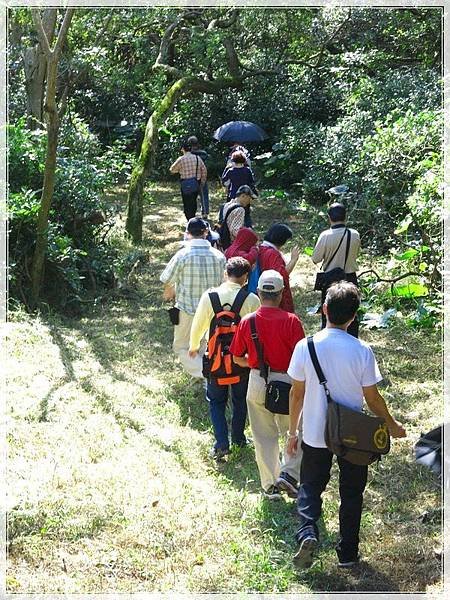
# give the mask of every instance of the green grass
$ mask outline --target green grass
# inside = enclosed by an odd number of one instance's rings
[[[163,305],[158,275],[180,241],[184,223],[177,186],[160,184],[152,190],[153,200],[145,206],[145,240],[138,250],[143,259],[133,274],[123,278],[120,288],[87,310],[85,316],[77,320],[54,315],[31,317],[17,310],[5,327],[9,347],[8,584],[9,592],[33,593],[143,592],[147,591],[234,592],[382,591],[387,590],[407,592],[440,590],[441,570],[433,549],[441,547],[439,515],[423,523],[419,515],[440,506],[440,488],[430,473],[413,462],[412,447],[419,434],[442,421],[440,336],[406,329],[400,321],[387,331],[362,331],[362,337],[372,343],[386,382],[383,391],[390,406],[407,427],[408,439],[394,442],[391,454],[377,466],[371,466],[361,530],[361,550],[366,560],[353,574],[338,571],[333,547],[337,529],[338,496],[336,470],[324,497],[321,549],[311,570],[300,574],[292,568],[296,522],[295,504],[289,500],[271,503],[261,497],[253,449],[235,450],[227,463],[217,466],[207,457],[213,438],[201,386],[192,382],[175,361],[171,351],[172,330]],[[307,256],[302,257],[293,275],[295,304],[309,334],[320,327],[319,318],[306,314],[306,308],[318,303],[318,294],[312,291],[314,271]],[[305,214],[301,218],[282,200],[263,200],[254,210],[256,228],[261,234],[274,217],[290,223],[304,245],[314,242],[305,235]],[[113,239],[124,255],[135,253],[118,224]],[[114,200],[123,203],[124,195],[118,189]],[[219,195],[213,188],[213,205],[217,208]]]

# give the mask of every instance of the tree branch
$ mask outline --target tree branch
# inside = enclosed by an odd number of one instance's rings
[[[214,19],[210,21],[207,27],[207,31],[211,31],[216,28],[225,29],[230,27],[236,23],[239,12],[239,9],[232,9],[230,13],[228,18],[222,20],[219,18]]]
[[[64,17],[63,22],[59,31],[56,43],[53,52],[56,58],[59,58],[63,46],[66,39],[68,30],[70,26],[71,21],[73,17],[75,9],[71,8],[67,8]]]
[[[313,55],[307,60],[300,60],[293,59],[285,61],[281,64],[287,65],[292,64],[302,65],[312,69],[316,69],[319,68],[328,46],[332,43],[342,30],[351,18],[352,12],[352,8],[349,8],[346,18],[344,19],[336,29],[327,39],[322,45],[319,51]]]
[[[38,37],[42,49],[48,60],[52,53],[48,39],[45,31],[43,25],[39,9],[31,9],[31,13],[33,21]]]

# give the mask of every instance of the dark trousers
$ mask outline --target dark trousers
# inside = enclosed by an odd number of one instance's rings
[[[181,190],[181,194],[183,202],[183,208],[186,219],[188,220],[195,217],[197,208],[197,200],[198,192],[187,194]]]
[[[225,450],[229,448],[228,427],[225,411],[229,393],[229,389],[231,389],[232,412],[231,427],[231,439],[232,443],[243,447],[246,443],[246,438],[244,432],[247,414],[247,408],[246,399],[248,383],[248,376],[244,375],[239,383],[233,384],[231,386],[223,385],[219,385],[213,380],[209,380],[207,384],[207,399],[209,403],[209,409],[216,442],[214,447],[219,450]]]
[[[359,336],[359,323],[358,318],[356,315],[355,318],[349,326],[347,330],[348,333],[356,338],[360,337]],[[357,278],[356,273],[346,273],[346,280],[353,283],[358,287],[358,282]],[[321,304],[323,305],[327,293],[327,289],[321,291]],[[322,329],[326,327],[326,317],[322,311]]]
[[[305,537],[314,532],[318,539],[318,531],[317,522],[321,514],[322,501],[321,496],[329,481],[333,455],[327,448],[314,448],[302,442],[303,452],[300,473],[300,485],[297,503],[297,508],[300,519],[299,527],[296,537],[299,542]],[[338,456],[339,474],[339,489],[340,499],[339,524],[340,534],[336,549],[338,556],[341,561],[353,560],[358,556],[359,534],[364,491],[367,480],[368,467],[353,464]]]

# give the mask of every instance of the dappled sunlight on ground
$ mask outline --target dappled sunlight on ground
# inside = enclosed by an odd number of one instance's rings
[[[327,590],[421,591],[440,580],[439,563],[432,550],[439,542],[439,522],[420,522],[420,513],[439,506],[439,490],[431,474],[413,463],[411,448],[420,431],[430,428],[441,408],[439,340],[408,330],[400,325],[385,331],[362,331],[362,337],[372,343],[386,381],[386,397],[408,426],[408,439],[393,444],[393,452],[371,471],[362,528],[362,551],[367,560],[356,573],[338,572],[333,547],[337,526],[337,479],[335,470],[324,500],[324,542],[311,571],[297,574],[291,566],[296,522],[295,503],[287,499],[275,504],[261,498],[253,448],[234,450],[227,462],[216,466],[208,456],[213,439],[203,388],[182,372],[171,351],[172,331],[161,296],[160,271],[180,245],[185,225],[177,183],[151,185],[146,198],[143,244],[134,249],[123,236],[124,214],[118,221],[117,232],[125,253],[142,252],[133,280],[127,280],[103,302],[90,307],[81,319],[17,315],[5,326],[9,336],[8,473],[10,492],[8,588],[12,591],[58,593],[180,591],[203,592],[227,591],[296,592]],[[296,307],[309,335],[320,328],[320,317],[306,312],[320,300],[313,288],[315,269],[306,255],[302,255],[291,277]],[[283,200],[260,200],[254,210],[255,227],[261,235],[275,217],[290,223],[301,248],[314,242],[305,238],[304,219]],[[222,199],[217,187],[212,185],[211,215],[215,214]],[[123,190],[115,200],[123,209],[125,200]]]

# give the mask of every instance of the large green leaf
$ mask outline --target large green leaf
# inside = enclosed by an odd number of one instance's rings
[[[393,287],[392,294],[393,296],[408,297],[410,298],[415,297],[422,297],[428,295],[428,288],[422,284],[418,283],[410,283]]]
[[[309,256],[312,256],[314,249],[311,247],[305,247],[303,252],[305,252],[303,253]]]
[[[415,249],[411,248],[401,254],[395,256],[396,259],[402,261],[408,260],[412,258],[413,258],[419,254],[419,251]]]

